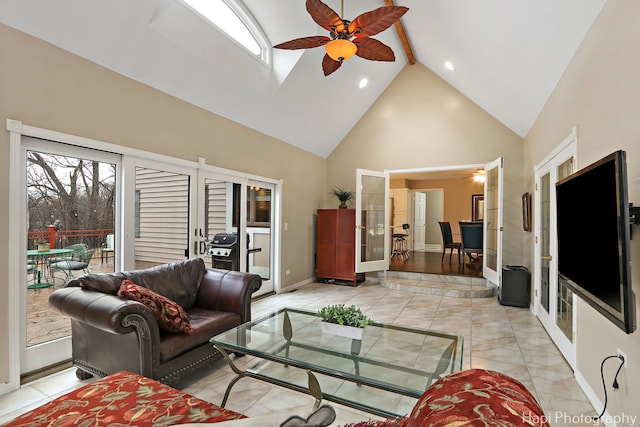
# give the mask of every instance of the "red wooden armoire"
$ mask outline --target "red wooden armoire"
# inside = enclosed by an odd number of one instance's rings
[[[362,275],[356,274],[355,269],[355,209],[319,209],[317,213],[316,256],[316,277],[318,281],[346,281],[355,284],[359,280],[363,279]]]

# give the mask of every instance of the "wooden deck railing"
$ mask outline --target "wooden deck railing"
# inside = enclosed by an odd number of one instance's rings
[[[91,247],[100,247],[101,244],[106,241],[106,236],[114,232],[113,228],[107,229],[94,229],[72,230],[55,230],[54,226],[50,225],[47,230],[43,230],[31,231],[27,233],[28,247],[36,247],[38,242],[48,242],[51,248],[61,247],[76,243],[84,243]]]

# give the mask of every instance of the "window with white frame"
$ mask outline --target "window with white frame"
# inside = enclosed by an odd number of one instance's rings
[[[266,37],[258,24],[245,7],[234,0],[182,0],[206,20],[213,24],[251,53],[267,64],[269,63],[270,46],[267,42]]]

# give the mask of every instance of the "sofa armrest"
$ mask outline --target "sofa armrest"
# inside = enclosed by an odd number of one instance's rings
[[[159,342],[159,332],[156,320],[151,310],[139,302],[126,300],[114,295],[88,290],[78,287],[66,287],[55,291],[49,296],[49,305],[61,313],[72,319],[113,334],[125,334],[133,332],[135,328],[130,319],[134,317],[142,318],[149,326],[152,341]]]
[[[262,284],[262,280],[260,276],[255,274],[217,269],[207,269],[202,279],[196,299],[196,307],[219,311],[239,313],[242,324],[251,320],[251,295],[260,288]]]

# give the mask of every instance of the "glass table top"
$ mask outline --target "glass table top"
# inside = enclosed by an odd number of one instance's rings
[[[365,328],[362,340],[347,338],[322,331],[320,319],[315,312],[285,308],[216,336],[210,340],[216,346],[229,352],[237,352],[252,355],[264,360],[256,364],[250,372],[294,386],[304,386],[308,378],[305,369],[317,373],[323,394],[327,394],[341,401],[356,402],[358,405],[370,405],[378,409],[381,403],[376,399],[389,403],[390,396],[376,398],[375,388],[394,393],[392,406],[398,408],[396,400],[401,400],[405,396],[412,398],[398,409],[390,409],[384,412],[395,415],[404,415],[415,404],[415,398],[419,397],[434,380],[462,369],[463,336],[429,330],[388,325],[375,322]],[[303,369],[289,369],[288,366],[294,366]]]

